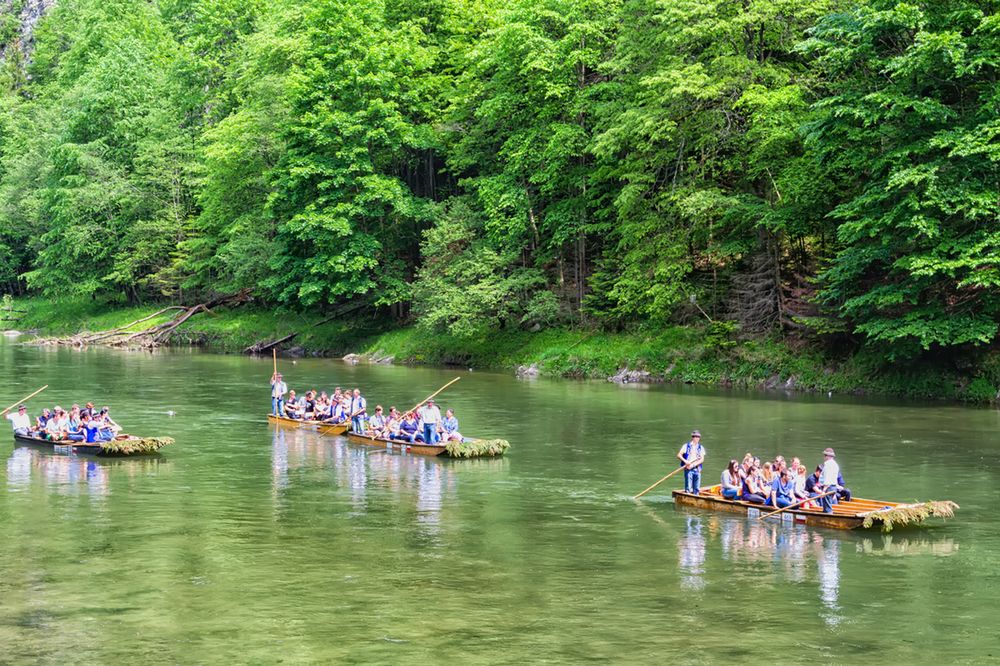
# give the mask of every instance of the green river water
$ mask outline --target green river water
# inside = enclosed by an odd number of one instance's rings
[[[613,663],[1000,663],[1000,456],[998,411],[936,404],[872,402],[824,396],[783,396],[516,378],[479,372],[349,365],[333,360],[281,361],[292,388],[361,386],[371,401],[407,407],[458,374],[463,379],[440,397],[457,411],[464,432],[508,439],[513,447],[504,459],[454,461],[395,455],[300,431],[276,430],[265,422],[271,361],[193,352],[144,353],[23,347],[0,341],[4,405],[46,383],[51,386],[30,408],[94,400],[134,433],[173,436],[177,442],[154,459],[96,459],[1,443],[7,478],[0,500],[0,663],[290,663],[491,664],[608,662]],[[673,455],[694,426],[701,430],[708,453],[704,484],[716,482],[724,462],[749,450],[767,459],[778,453],[816,465],[823,447],[834,446],[849,484],[859,496],[898,500],[951,499],[962,505],[955,519],[886,535],[762,523],[737,516],[675,508],[670,499],[673,478],[638,503],[629,498],[674,467]]]

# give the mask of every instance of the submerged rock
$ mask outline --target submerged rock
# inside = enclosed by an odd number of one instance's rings
[[[361,357],[357,354],[346,354],[342,359],[345,363],[355,364],[359,363]]]

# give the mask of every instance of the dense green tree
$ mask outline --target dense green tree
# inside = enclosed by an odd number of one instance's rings
[[[34,190],[36,195],[20,201],[7,198],[9,215],[24,222],[32,231],[29,244],[35,254],[33,269],[25,274],[28,285],[50,294],[120,292],[133,299],[152,289],[156,274],[167,265],[190,211],[191,138],[180,129],[175,106],[171,102],[167,77],[175,46],[154,7],[126,2],[79,0],[61,3],[39,34],[33,68],[33,95],[18,104],[17,113],[24,116],[10,137],[12,165],[3,182],[7,192]]]
[[[542,2],[516,2],[500,15],[496,27],[486,32],[468,52],[459,77],[451,119],[460,130],[449,148],[449,166],[460,176],[463,187],[473,195],[485,218],[484,232],[499,254],[520,256],[525,265],[544,269],[561,295],[578,306],[583,296],[588,270],[588,232],[597,231],[594,212],[599,194],[591,186],[593,165],[588,148],[593,133],[595,88],[605,80],[599,69],[614,44],[618,3],[604,0],[546,0]]]
[[[806,47],[816,54],[834,92],[817,104],[824,114],[811,126],[811,144],[837,177],[843,193],[830,215],[838,222],[837,236],[842,248],[823,275],[823,299],[871,340],[894,343],[896,351],[994,340],[1000,314],[1000,232],[995,224],[1000,210],[1000,118],[996,85],[1000,51],[999,3],[943,0],[902,4],[880,1],[821,19]]]
[[[808,115],[814,81],[796,47],[808,29],[834,3],[803,0],[729,2],[684,0],[668,3],[632,0],[624,6],[622,28],[615,55],[603,68],[610,76],[594,149],[601,165],[595,177],[608,182],[614,197],[607,202],[610,235],[594,282],[602,288],[593,301],[607,316],[667,319],[682,302],[706,288],[685,278],[695,272],[715,275],[756,253],[769,252],[778,257],[788,249],[783,240],[811,234],[822,215],[816,204],[824,192],[804,155],[797,129]],[[759,290],[762,296],[778,303],[778,296]],[[715,293],[726,287],[712,282]]]
[[[247,288],[276,306],[321,308],[352,300],[413,312],[421,326],[473,336],[497,326],[652,325],[707,315],[747,334],[842,332],[874,343],[889,356],[995,342],[999,318],[997,212],[996,3],[965,0],[898,4],[884,0],[675,0],[305,0],[156,0],[61,0],[34,28],[35,50],[12,48],[20,27],[9,13],[0,28],[0,285],[55,294],[180,300]]]

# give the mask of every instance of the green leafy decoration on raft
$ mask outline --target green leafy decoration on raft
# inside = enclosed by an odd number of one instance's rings
[[[932,516],[947,518],[953,517],[956,509],[961,508],[953,501],[929,501],[924,503],[899,505],[888,509],[870,512],[864,516],[863,528],[869,528],[876,522],[881,522],[883,531],[888,532],[892,530],[894,526],[903,526],[913,523],[919,523]]]
[[[454,458],[467,458],[501,456],[510,446],[508,440],[498,439],[478,439],[462,442],[452,441],[446,442],[446,448],[448,455]]]
[[[136,438],[118,439],[101,443],[101,455],[130,455],[154,453],[161,448],[170,444],[174,443],[174,439],[167,437],[151,437],[147,438]]]

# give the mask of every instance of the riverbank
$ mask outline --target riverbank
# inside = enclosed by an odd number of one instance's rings
[[[282,347],[285,354],[334,356],[357,355],[357,360],[419,365],[454,366],[514,372],[524,375],[637,382],[675,382],[738,388],[864,394],[954,400],[977,403],[995,402],[1000,381],[1000,359],[990,355],[986,362],[962,371],[927,363],[888,369],[861,353],[834,359],[813,348],[794,349],[781,340],[731,340],[701,326],[673,326],[651,330],[615,333],[568,329],[551,329],[534,333],[520,330],[494,331],[482,338],[462,338],[430,333],[417,327],[392,328],[364,314],[329,322],[324,315],[255,309],[245,306],[196,316],[177,330],[172,345],[195,345],[235,354],[253,344],[297,333],[294,339]],[[118,327],[156,312],[160,306],[112,307],[87,300],[55,302],[41,297],[15,300],[17,309],[26,311],[20,321],[8,323],[8,328],[37,329],[41,335],[63,335]]]

